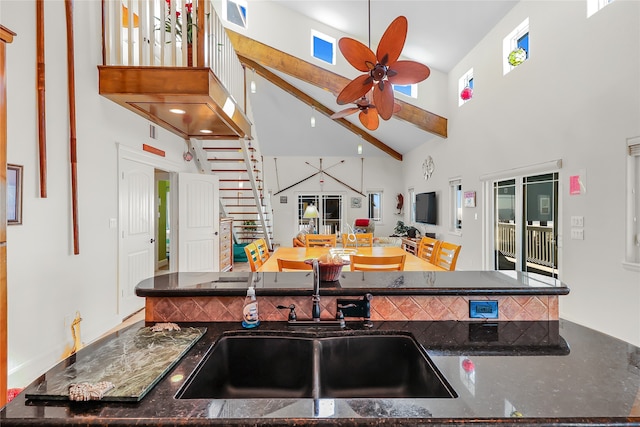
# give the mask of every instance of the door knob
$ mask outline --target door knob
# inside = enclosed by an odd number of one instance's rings
[[[151,238],[150,241],[150,243],[154,243],[155,241],[155,239]]]

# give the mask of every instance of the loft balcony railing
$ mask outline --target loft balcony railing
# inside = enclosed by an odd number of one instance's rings
[[[525,252],[527,255],[527,263],[536,266],[542,267],[543,270],[553,270],[557,269],[557,254],[553,227],[526,225],[525,242],[526,247]],[[516,255],[516,238],[515,223],[498,223],[497,234],[497,244],[499,252],[506,257],[515,259]]]
[[[244,71],[242,66],[220,20],[216,14],[211,0],[103,0],[103,65],[142,67],[209,67],[235,100],[244,100]]]

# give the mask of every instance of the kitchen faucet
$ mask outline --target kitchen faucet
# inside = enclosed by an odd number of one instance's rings
[[[345,328],[345,324],[344,317],[339,309],[336,315],[336,320],[321,320],[320,317],[321,312],[320,301],[320,270],[318,258],[312,261],[313,279],[312,312],[312,320],[298,320],[295,311],[295,305],[284,306],[280,305],[277,306],[278,309],[289,309],[288,325],[293,326],[298,326],[317,327],[324,326]]]
[[[312,265],[313,273],[313,284],[312,307],[312,317],[313,321],[320,322],[320,315],[321,311],[320,306],[320,283],[319,264],[318,259],[313,259]]]

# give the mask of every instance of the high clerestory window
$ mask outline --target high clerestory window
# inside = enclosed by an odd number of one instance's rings
[[[503,39],[503,75],[505,75],[528,60],[530,56],[530,45],[529,22],[529,18],[527,18]]]
[[[336,61],[336,39],[315,30],[311,30],[311,54],[313,57],[330,64],[335,65]]]
[[[466,103],[471,100],[473,96],[474,84],[473,68],[472,68],[464,74],[459,80],[458,85],[458,105],[460,106]]]
[[[406,85],[393,85],[394,91],[398,92],[413,98],[417,98],[417,84],[408,84]]]
[[[226,21],[239,26],[243,28],[247,28],[247,0],[223,0],[222,3],[223,11],[222,16]]]
[[[606,6],[614,1],[615,0],[587,0],[587,17],[591,16]]]

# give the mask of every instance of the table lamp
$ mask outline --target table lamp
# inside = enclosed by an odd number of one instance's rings
[[[309,219],[309,231],[311,234],[315,234],[315,218],[319,218],[319,214],[317,209],[314,204],[309,204],[306,208],[306,209],[303,215],[303,218]]]

